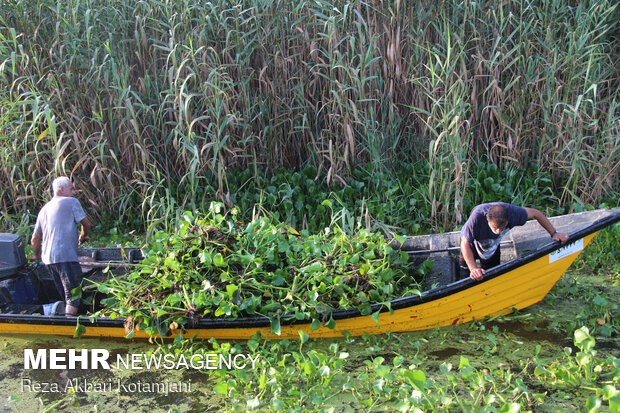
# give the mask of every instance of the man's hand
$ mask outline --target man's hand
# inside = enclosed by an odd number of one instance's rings
[[[40,256],[36,256],[34,255],[30,257],[29,256],[29,261],[35,262],[39,262],[41,261],[41,257]]]
[[[467,266],[470,270],[470,278],[477,281],[481,281],[485,273],[484,269],[477,267],[474,256],[472,248],[469,242],[465,237],[461,237],[461,250],[462,256]]]
[[[84,243],[90,241],[89,233],[90,231],[91,225],[89,220],[86,216],[82,221],[80,221],[81,225],[81,229],[79,237],[79,244],[83,244]]]
[[[562,242],[560,243],[565,244],[568,240],[569,238],[567,234],[565,233],[555,233],[552,238],[553,240],[557,242]]]
[[[477,267],[472,270],[470,270],[470,278],[477,281],[481,281],[483,278],[484,273],[485,275],[485,270]]]

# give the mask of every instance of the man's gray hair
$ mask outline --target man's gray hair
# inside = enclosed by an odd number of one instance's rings
[[[68,186],[70,182],[69,178],[65,176],[60,176],[55,179],[52,183],[52,187],[54,195],[57,195],[60,189]]]

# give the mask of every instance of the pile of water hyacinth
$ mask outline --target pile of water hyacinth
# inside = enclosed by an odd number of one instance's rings
[[[281,319],[285,315],[310,322],[313,330],[323,325],[334,328],[333,311],[355,309],[366,315],[378,316],[378,310],[371,305],[382,302],[389,307],[389,299],[420,293],[421,285],[415,280],[430,268],[427,264],[414,271],[407,264],[408,254],[393,250],[382,236],[362,230],[354,235],[347,235],[336,226],[327,227],[321,234],[310,235],[305,231],[298,232],[286,224],[276,224],[265,216],[245,224],[237,219],[235,208],[226,214],[222,204],[213,203],[205,216],[196,217],[186,211],[174,234],[160,232],[154,238],[144,260],[130,273],[119,277],[111,275],[106,282],[96,284],[99,292],[107,296],[100,301],[105,307],[95,315],[111,317],[126,317],[128,330],[138,327],[151,334],[165,334],[171,326],[190,326],[201,318],[224,318],[233,320],[242,317],[266,316],[270,319],[273,332],[279,335]]]

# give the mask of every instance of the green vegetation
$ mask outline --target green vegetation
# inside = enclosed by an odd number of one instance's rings
[[[562,328],[570,330],[576,329],[580,326],[585,326],[600,336],[617,338],[620,333],[620,325],[618,318],[620,307],[617,290],[620,285],[620,264],[618,260],[618,249],[620,245],[620,224],[617,223],[610,227],[599,232],[589,246],[577,259],[573,266],[579,273],[598,275],[596,283],[589,279],[582,279],[578,277],[565,276],[561,284],[550,293],[546,300],[560,309],[567,311],[566,303],[577,298],[582,304],[581,310],[574,314],[573,318],[564,322]],[[549,326],[554,330],[561,327],[552,321]]]
[[[620,255],[620,224],[617,223],[612,226],[603,230],[598,233],[586,251],[579,256],[575,264],[576,268],[581,271],[590,271],[597,273],[604,271],[609,273],[612,278],[616,281],[620,281],[620,262],[618,258]]]
[[[363,230],[354,236],[348,236],[336,225],[326,228],[322,234],[310,235],[305,230],[300,234],[286,225],[271,223],[268,218],[257,219],[244,226],[235,220],[235,212],[230,217],[220,214],[224,209],[223,204],[213,204],[205,217],[194,217],[188,212],[179,224],[178,235],[156,234],[150,251],[136,270],[123,277],[111,277],[107,282],[98,284],[98,291],[109,296],[101,301],[106,307],[96,315],[130,318],[135,326],[152,335],[165,335],[171,322],[182,327],[201,318],[224,317],[231,319],[244,316],[264,316],[270,318],[273,332],[280,335],[281,316],[293,316],[297,320],[308,320],[316,330],[323,324],[330,329],[336,324],[331,315],[334,310],[358,309],[363,315],[371,315],[371,304],[386,302],[396,298],[420,293],[421,287],[410,273],[407,254],[395,250],[381,237]],[[426,267],[422,266],[418,275],[422,276]],[[332,208],[328,200],[322,205]],[[379,317],[379,310],[375,309],[374,317]]]
[[[399,336],[391,336],[388,340],[366,336],[358,340],[351,338],[329,344],[322,350],[302,336],[298,342],[287,341],[277,343],[256,339],[250,340],[246,345],[261,356],[261,366],[251,374],[234,372],[219,372],[215,392],[226,396],[226,411],[244,411],[251,409],[274,411],[296,411],[300,409],[314,411],[344,408],[374,411],[479,411],[510,412],[543,409],[550,398],[549,393],[561,389],[567,397],[581,395],[585,386],[589,395],[579,406],[595,412],[605,403],[611,411],[617,411],[620,400],[620,392],[608,383],[617,382],[620,371],[620,359],[613,357],[602,359],[596,357],[595,340],[585,327],[574,332],[574,345],[579,351],[574,355],[568,346],[556,362],[541,361],[541,345],[523,359],[512,364],[475,361],[463,355],[455,357],[456,365],[449,361],[434,361],[426,357],[421,348],[433,345],[418,341],[407,343]],[[503,344],[510,341],[513,336],[496,325],[493,334],[488,334],[489,340]],[[213,349],[219,352],[243,352],[242,347],[213,342]],[[463,334],[472,342],[482,339],[481,334]],[[434,340],[438,340],[442,332],[427,335]],[[191,353],[195,353],[197,344],[187,349]],[[351,349],[356,349],[356,357],[351,354]],[[346,366],[357,365],[353,370]]]

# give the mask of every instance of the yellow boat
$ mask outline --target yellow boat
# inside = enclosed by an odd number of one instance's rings
[[[356,335],[414,331],[458,324],[519,310],[541,302],[599,230],[620,221],[620,209],[610,210],[603,209],[554,217],[550,219],[556,229],[569,234],[569,241],[564,245],[552,241],[546,231],[535,221],[530,221],[524,226],[513,228],[502,242],[502,264],[488,271],[482,281],[478,282],[467,278],[458,280],[460,270],[457,263],[460,239],[458,232],[437,234],[407,238],[398,248],[411,254],[413,260],[429,260],[434,263],[433,272],[426,278],[429,289],[420,295],[405,297],[391,301],[389,307],[375,304],[372,311],[380,310],[378,319],[353,311],[337,311],[331,314],[336,322],[334,328],[321,327],[313,331],[306,320],[300,322],[292,317],[281,317],[281,335],[273,334],[269,319],[264,317],[244,318],[234,320],[216,319],[203,319],[185,331],[173,330],[168,332],[171,337],[181,332],[186,337],[246,340],[258,333],[272,339],[298,338],[300,330],[313,338],[340,337],[346,332]],[[74,335],[78,327],[82,336],[103,337],[126,337],[125,319],[117,319],[25,314],[4,314],[0,315],[0,333]],[[131,334],[136,338],[149,336],[143,331],[136,329]]]

